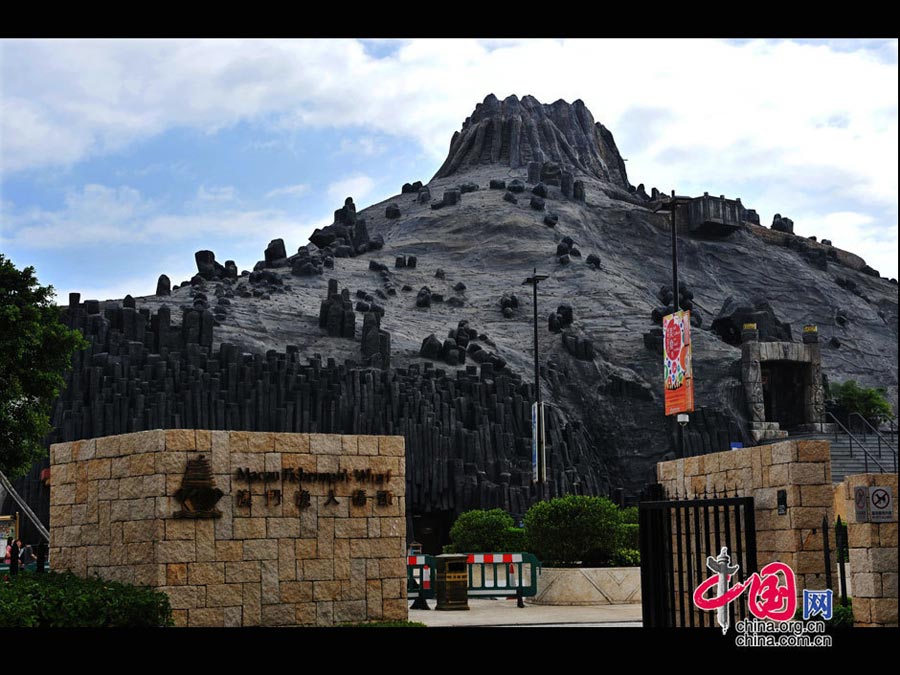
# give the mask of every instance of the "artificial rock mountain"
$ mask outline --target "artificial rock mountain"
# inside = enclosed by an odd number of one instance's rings
[[[632,495],[652,476],[654,463],[674,451],[674,425],[663,414],[659,315],[671,301],[670,218],[666,197],[631,186],[611,133],[594,119],[581,101],[543,105],[532,97],[499,99],[491,94],[453,136],[447,160],[428,184],[406,184],[398,195],[357,212],[351,199],[335,212],[335,224],[318,231],[292,255],[276,238],[250,273],[216,262],[213,252],[197,252],[198,276],[172,289],[162,277],[156,295],[113,302],[70,301],[67,320],[83,329],[93,346],[78,356],[54,414],[54,441],[169,427],[405,435],[407,443],[408,511],[443,529],[453,514],[469,508],[502,507],[520,516],[538,494],[530,483],[530,405],[533,398],[532,298],[524,279],[536,268],[550,277],[539,286],[540,384],[547,409],[550,492],[606,494],[619,486]],[[792,235],[790,219],[777,217],[777,228],[767,228],[737,200],[733,228],[681,231],[679,245],[682,299],[692,306],[696,406],[685,440],[694,451],[726,449],[734,440],[750,444],[735,331],[748,316],[760,321],[761,339],[798,340],[804,324],[819,325],[823,372],[831,382],[850,379],[887,388],[891,403],[897,404],[897,287],[843,249]]]

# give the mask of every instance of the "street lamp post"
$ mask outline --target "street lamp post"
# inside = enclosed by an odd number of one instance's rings
[[[532,285],[533,289],[534,327],[534,374],[536,406],[536,423],[537,445],[538,483],[543,486],[546,479],[546,460],[543,439],[543,424],[539,364],[537,296],[537,287],[540,282],[548,278],[548,275],[538,274],[534,267],[533,274],[524,281],[522,285]]]
[[[677,250],[676,211],[676,197],[674,188],[671,192],[671,248],[673,283],[673,306],[675,314],[680,311],[680,305],[678,281]],[[677,429],[678,457],[684,457],[684,428],[689,421],[689,414],[678,414],[677,419],[678,425]]]

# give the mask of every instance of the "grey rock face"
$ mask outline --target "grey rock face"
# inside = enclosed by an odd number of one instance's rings
[[[451,175],[364,209],[346,202],[322,237],[287,258],[290,267],[260,267],[251,274],[221,273],[208,255],[200,261],[211,278],[200,275],[168,297],[135,298],[135,308],[88,301],[74,309],[73,322],[92,338],[92,350],[73,358],[72,378],[58,400],[59,440],[162,427],[404,434],[407,444],[408,512],[423,513],[497,507],[521,514],[536,497],[529,485],[530,404],[534,397],[532,293],[521,284],[534,268],[550,277],[538,287],[540,386],[549,403],[548,442],[556,462],[550,470],[550,493],[607,494],[611,483],[635,494],[652,476],[654,463],[675,449],[674,425],[663,414],[661,372],[662,332],[655,322],[672,309],[669,216],[622,183],[589,170],[599,156],[613,173],[603,129],[545,113],[557,130],[576,125],[598,145],[569,159],[558,135],[520,101],[516,115],[510,105],[481,113],[464,128],[499,119],[510,135],[492,136],[487,123],[465,148],[457,137],[450,159],[460,158]],[[679,234],[680,305],[691,306],[697,405],[684,439],[689,452],[728,449],[730,440],[750,444],[734,335],[747,317],[756,320],[762,339],[798,339],[805,323],[819,325],[823,371],[831,381],[856,380],[866,386],[885,386],[892,403],[897,401],[897,287],[848,252],[758,226],[748,217],[726,240]],[[548,187],[547,162],[559,165],[559,188],[550,186],[544,212],[506,202],[501,187],[468,193],[455,205],[434,211],[418,197],[502,179],[512,198],[524,192],[529,161],[541,169],[537,177]],[[359,289],[350,312],[377,315],[349,338],[345,297],[337,288]],[[259,409],[228,389],[233,386],[259,401],[279,402]],[[386,220],[383,214],[391,201],[401,206],[400,218]],[[321,300],[335,295],[320,329]],[[103,411],[118,399],[124,407],[111,419]],[[543,225],[548,209],[559,216],[555,228]],[[195,406],[192,392],[198,390],[208,405]],[[465,296],[452,288],[465,282]],[[403,256],[406,267],[392,267]]]

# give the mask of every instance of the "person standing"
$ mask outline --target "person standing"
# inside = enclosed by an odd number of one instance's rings
[[[20,550],[19,548],[20,540],[13,540],[10,548],[9,571],[10,575],[17,575],[19,570],[19,558]]]
[[[21,545],[20,541],[21,550],[20,555],[20,559],[21,567],[24,571],[28,569],[28,565],[34,562],[35,558],[31,544]]]

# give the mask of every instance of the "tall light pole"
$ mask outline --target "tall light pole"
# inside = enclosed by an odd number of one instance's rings
[[[538,274],[534,267],[533,274],[524,281],[522,285],[533,285],[534,331],[534,376],[536,405],[535,409],[536,421],[535,429],[536,435],[535,443],[537,448],[537,481],[542,487],[546,480],[546,460],[543,433],[543,422],[539,365],[538,324],[537,301],[537,287],[540,282],[548,278],[548,275]]]
[[[672,205],[671,216],[671,231],[673,286],[673,300],[674,312],[678,312],[680,308],[678,282],[677,257],[676,212],[676,201],[675,190],[671,190]]]
[[[680,308],[678,280],[677,253],[676,212],[676,196],[674,188],[671,192],[672,207],[671,212],[671,247],[673,282],[673,308],[674,313],[679,312]],[[676,415],[678,424],[677,431],[678,453],[678,457],[684,457],[684,428],[689,421],[689,415],[685,413]]]

